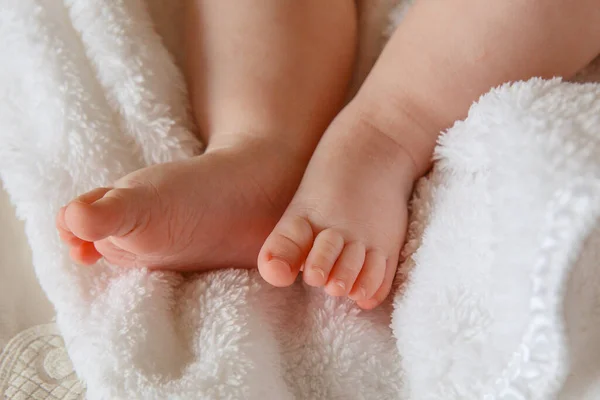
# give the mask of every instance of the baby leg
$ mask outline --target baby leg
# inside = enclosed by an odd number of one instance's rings
[[[341,107],[347,88],[354,56],[355,40],[355,13],[353,0],[328,0],[326,7],[321,0],[257,0],[251,1],[225,0],[195,0],[190,2],[187,27],[187,73],[194,113],[202,135],[209,145],[209,150],[243,142],[251,138],[278,142],[277,147],[291,147],[305,159],[310,157],[322,133]]]
[[[364,308],[372,308],[381,303],[390,291],[406,229],[407,204],[413,181],[427,171],[438,133],[465,116],[471,103],[494,86],[504,82],[534,77],[569,76],[594,58],[600,49],[600,8],[597,1],[539,0],[517,1],[446,0],[416,2],[396,32],[356,97],[331,124],[318,146],[297,192],[286,211],[260,252],[258,264],[262,276],[274,285],[284,286],[292,284],[303,264],[305,283],[323,287],[332,296],[349,296]]]
[[[112,187],[93,191],[74,200],[59,213],[57,224],[76,261],[89,264],[104,256],[112,263],[124,266],[144,266],[191,270],[228,266],[254,267],[260,247],[291,199],[313,150],[323,131],[342,105],[353,62],[355,42],[355,18],[353,0],[328,0],[325,7],[322,0],[189,0],[186,25],[187,62],[186,69],[194,114],[202,135],[208,146],[205,154],[194,159],[146,168],[123,178]]]

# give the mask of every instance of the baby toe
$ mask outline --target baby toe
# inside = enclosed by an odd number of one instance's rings
[[[101,188],[96,188],[77,197],[73,201],[82,203],[87,204],[91,204],[100,199],[104,197],[111,189],[104,187],[99,187]]]
[[[79,264],[86,265],[90,265],[94,264],[102,257],[100,253],[96,250],[93,243],[87,242],[80,243],[82,244],[71,247],[70,252],[70,256],[73,261]]]
[[[60,222],[59,230],[65,238],[69,239],[69,234],[80,240],[80,244],[86,241],[91,241],[98,240],[98,234],[94,232],[97,226],[97,220],[95,211],[90,205],[99,200],[111,189],[108,188],[97,188],[79,196],[60,210],[57,221],[57,226]],[[77,249],[73,251],[77,254]],[[61,226],[63,229],[61,232]]]
[[[366,252],[364,244],[360,242],[351,242],[346,244],[335,264],[331,273],[325,289],[328,294],[332,296],[344,296],[348,294],[352,288],[361,270],[365,260]]]
[[[275,286],[282,287],[291,285],[295,280],[312,246],[314,237],[312,227],[310,223],[307,219],[296,216],[284,216],[277,225],[265,242],[258,256],[258,268],[261,275],[267,282]]]
[[[307,258],[303,276],[304,281],[309,285],[317,287],[325,285],[334,266],[344,247],[344,239],[340,233],[333,229],[325,229],[318,234]]]
[[[85,242],[84,241],[75,236],[68,228],[65,221],[65,211],[66,207],[62,207],[59,211],[57,215],[56,222],[56,227],[58,231],[60,239],[68,245],[71,246],[78,246]]]
[[[81,196],[67,205],[65,212],[65,222],[69,230],[79,238],[89,242],[98,241],[110,236],[122,236],[128,234],[137,226],[141,225],[140,221],[145,218],[143,211],[145,208],[141,207],[141,199],[145,199],[139,192],[143,189],[112,189],[100,188]]]
[[[392,262],[388,261],[386,264],[385,273],[383,281],[381,285],[375,293],[370,299],[357,301],[357,305],[361,308],[367,310],[373,309],[378,306],[386,299],[389,294],[391,290],[397,268],[397,259]]]
[[[141,263],[136,255],[121,248],[116,245],[109,238],[93,243],[96,249],[108,263],[122,267],[129,268],[151,267],[151,265]],[[160,265],[163,267],[164,270],[164,265]]]
[[[385,275],[387,261],[385,256],[382,252],[375,250],[367,251],[365,262],[359,275],[356,280],[349,297],[356,301],[367,300],[373,297],[377,291],[382,285]]]

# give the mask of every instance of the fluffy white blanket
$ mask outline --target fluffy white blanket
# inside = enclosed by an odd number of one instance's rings
[[[414,199],[406,262],[401,266],[396,293],[389,303],[372,312],[361,312],[349,301],[332,299],[300,283],[284,290],[267,286],[254,271],[225,270],[193,276],[119,269],[103,264],[88,269],[72,265],[54,229],[54,216],[60,206],[76,195],[97,186],[107,185],[126,173],[146,165],[189,157],[200,148],[192,135],[183,80],[175,64],[181,57],[178,33],[179,2],[130,0],[0,0],[0,174],[21,218],[25,220],[37,276],[57,312],[57,322],[78,375],[86,383],[88,399],[178,399],[217,398],[242,399],[600,399],[600,129],[600,85],[534,80],[497,89],[486,95],[439,141],[436,169],[419,183]],[[357,68],[364,73],[377,50],[377,37],[392,1],[363,2],[363,6],[363,30],[361,63]]]

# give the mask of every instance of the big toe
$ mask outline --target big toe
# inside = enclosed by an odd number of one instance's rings
[[[114,189],[100,188],[79,197],[68,204],[64,212],[65,224],[74,235],[82,240],[92,242],[101,240],[111,236],[122,236],[132,231],[135,227],[140,225],[141,217],[139,196],[136,189]]]
[[[313,230],[310,223],[307,219],[297,216],[284,216],[277,225],[265,242],[259,254],[258,261],[258,268],[261,275],[267,282],[275,286],[282,287],[291,285],[295,280],[312,246],[314,238]]]

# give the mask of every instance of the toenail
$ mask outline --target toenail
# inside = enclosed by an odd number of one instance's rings
[[[347,289],[346,288],[346,286],[344,282],[340,280],[335,280],[334,283],[336,285],[342,289],[343,290]]]
[[[271,267],[275,269],[281,270],[285,270],[291,273],[291,269],[290,265],[286,262],[280,259],[272,256],[268,262]]]
[[[367,296],[367,292],[365,288],[361,286],[359,290],[361,295],[363,299],[366,299]]]
[[[311,267],[311,271],[318,274],[324,279],[326,278],[325,273],[321,268],[315,267]]]

